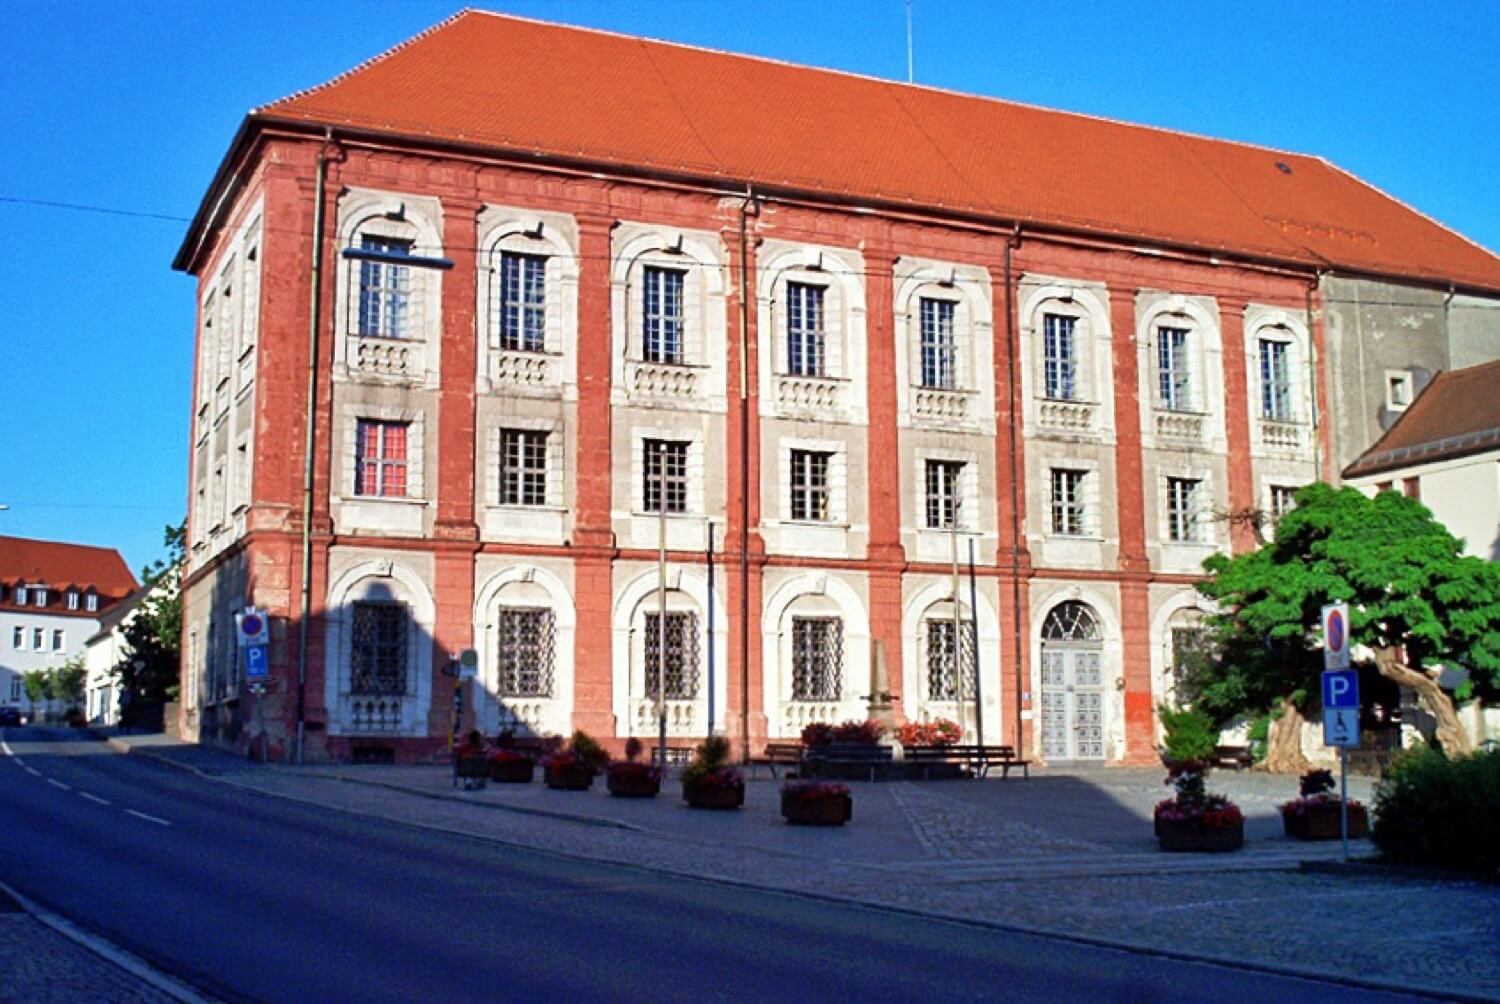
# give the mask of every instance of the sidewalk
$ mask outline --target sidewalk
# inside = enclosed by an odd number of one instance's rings
[[[1028,779],[854,784],[854,821],[835,830],[789,827],[778,816],[776,781],[751,780],[743,811],[722,814],[685,809],[672,778],[656,800],[611,799],[602,790],[557,793],[541,785],[492,785],[473,792],[458,790],[442,767],[254,767],[218,751],[121,736],[111,742],[255,791],[326,807],[551,852],[810,896],[823,897],[1239,965],[1488,1000],[1500,1000],[1500,955],[1479,946],[1500,944],[1500,889],[1471,882],[1361,873],[1301,874],[1300,861],[1338,861],[1339,843],[1297,843],[1283,838],[1276,805],[1295,794],[1295,778],[1216,771],[1209,788],[1228,792],[1247,814],[1246,847],[1229,855],[1173,855],[1157,851],[1150,821],[1152,805],[1168,794],[1159,770],[1112,769],[1036,772]],[[1370,800],[1369,779],[1350,779],[1350,797]],[[1351,844],[1351,857],[1371,855],[1367,840]]]

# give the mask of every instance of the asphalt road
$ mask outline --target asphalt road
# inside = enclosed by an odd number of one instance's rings
[[[0,729],[0,877],[20,892],[219,998],[261,1001],[780,1001],[1246,1001],[1382,1002],[1417,998],[924,919],[572,860],[261,797],[127,756],[66,730]]]

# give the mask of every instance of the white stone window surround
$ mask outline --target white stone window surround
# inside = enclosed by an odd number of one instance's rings
[[[988,269],[980,266],[903,256],[896,261],[893,271],[898,405],[898,424],[903,427],[920,426],[984,432],[991,435],[995,433],[992,284]],[[921,387],[921,302],[924,298],[954,302],[956,390],[937,390]]]
[[[578,228],[572,215],[509,206],[487,205],[478,213],[477,356],[476,390],[483,394],[499,392],[577,400],[578,285],[580,270]],[[501,350],[499,324],[500,302],[499,287],[501,253],[516,253],[546,258],[543,353]]]
[[[336,446],[337,482],[340,494],[331,499],[337,533],[359,532],[407,536],[422,536],[424,512],[428,504],[425,481],[426,455],[425,421],[423,410],[372,404],[348,404],[343,407],[339,425],[340,436]],[[405,497],[355,495],[357,429],[360,419],[407,423],[407,493]]]
[[[762,622],[762,696],[770,738],[799,739],[802,727],[812,721],[841,722],[865,717],[867,707],[864,695],[869,691],[871,646],[868,614],[865,602],[853,586],[838,575],[819,571],[794,575],[771,589],[765,601]],[[842,693],[838,702],[792,702],[792,620],[794,616],[836,617],[842,620],[843,644]]]
[[[720,236],[712,232],[633,222],[620,222],[612,235],[611,296],[613,350],[611,403],[684,410],[727,411],[727,254]],[[645,363],[642,357],[643,317],[643,271],[648,266],[683,272],[683,353],[686,364]]]
[[[1247,393],[1250,422],[1252,455],[1287,457],[1314,462],[1316,458],[1316,443],[1313,438],[1310,419],[1313,409],[1310,361],[1312,357],[1310,337],[1303,316],[1292,310],[1251,304],[1245,308],[1244,326]],[[1260,362],[1260,343],[1262,339],[1280,341],[1289,345],[1288,355],[1290,418],[1285,421],[1263,418],[1261,406],[1262,384]]]
[[[325,616],[325,651],[333,657],[326,662],[324,698],[329,714],[327,729],[329,736],[372,734],[353,730],[348,716],[351,701],[349,672],[352,648],[353,605],[358,602],[395,602],[404,604],[409,612],[406,663],[407,680],[398,728],[380,736],[425,737],[428,731],[428,711],[432,698],[432,664],[434,644],[435,606],[431,591],[420,575],[397,559],[373,558],[357,562],[337,576],[329,586]]]
[[[493,419],[485,435],[485,461],[482,473],[484,509],[481,529],[485,540],[560,544],[564,541],[568,494],[566,483],[566,440],[564,423],[560,419],[526,416],[504,416]],[[543,506],[502,504],[500,493],[503,431],[508,429],[547,433],[546,502]]]
[[[1156,291],[1142,291],[1137,298],[1137,340],[1142,448],[1226,451],[1222,337],[1217,302],[1211,298]],[[1188,331],[1188,365],[1191,384],[1190,397],[1193,407],[1189,410],[1166,409],[1160,395],[1157,352],[1158,328],[1180,328]]]
[[[333,379],[437,387],[439,383],[442,327],[442,268],[410,266],[409,326],[406,338],[397,339],[359,335],[360,261],[343,257],[344,249],[357,248],[366,236],[411,241],[413,256],[436,258],[443,256],[443,220],[441,202],[436,198],[350,187],[339,198],[335,249],[337,282]],[[381,349],[381,362],[362,365],[358,354],[367,349]],[[385,353],[400,353],[401,362],[391,362]]]
[[[758,250],[756,278],[756,301],[759,360],[759,395],[761,415],[813,419],[859,425],[868,424],[866,336],[867,312],[863,256],[855,250],[769,239]],[[790,376],[787,363],[787,287],[790,282],[823,287],[826,348],[825,378]]]
[[[1390,411],[1399,412],[1405,411],[1415,399],[1414,378],[1412,370],[1398,370],[1386,369],[1384,373],[1385,408]]]
[[[1019,303],[1019,350],[1024,361],[1021,371],[1024,406],[1023,433],[1028,439],[1037,436],[1115,443],[1112,334],[1108,290],[1103,283],[1049,276],[1026,274],[1021,278],[1021,288],[1026,291]],[[1077,391],[1072,401],[1051,401],[1043,397],[1045,385],[1045,317],[1050,314],[1071,317],[1075,320],[1074,340],[1077,363]]]
[[[1196,613],[1205,618],[1212,615],[1216,608],[1190,588],[1183,588],[1158,605],[1151,619],[1151,675],[1153,707],[1166,703],[1175,706],[1175,681],[1173,677],[1171,630],[1178,615],[1186,611]],[[1162,733],[1160,720],[1153,715],[1158,739]]]
[[[654,700],[645,693],[645,614],[657,612],[658,572],[653,566],[630,579],[618,589],[612,611],[612,702],[619,737],[637,736],[648,737],[657,735]],[[708,595],[706,578],[698,568],[668,565],[666,581],[668,612],[692,612],[697,616],[699,671],[698,699],[691,701],[669,700],[669,735],[703,736],[707,720],[709,680],[707,670],[707,655],[710,642],[707,619]],[[715,698],[715,731],[722,736],[727,714],[727,672],[728,617],[723,588],[714,592],[714,628],[712,643],[717,654],[715,678],[712,682]]]
[[[956,462],[964,464],[960,477],[958,528],[960,562],[967,562],[967,538],[975,537],[978,556],[985,554],[987,546],[993,546],[996,541],[993,506],[983,503],[994,496],[988,492],[981,494],[984,471],[978,451],[925,446],[917,446],[913,452],[914,462],[909,498],[913,504],[911,525],[905,529],[912,530],[916,545],[915,561],[951,561],[951,530],[927,527],[926,518],[926,469],[928,461]]]
[[[904,715],[911,721],[925,721],[940,717],[958,720],[958,701],[928,701],[926,679],[927,620],[932,619],[953,621],[953,587],[951,577],[938,576],[907,592],[902,611],[902,663],[900,701]],[[1005,655],[1002,650],[999,621],[985,582],[979,585],[977,610],[971,607],[967,578],[962,578],[959,590],[960,618],[968,625],[977,621],[980,695],[987,735],[993,743],[1003,730],[1008,736],[1014,730],[1011,723],[1002,723],[1002,714],[1008,695],[1001,693],[1001,663]],[[964,700],[965,730],[972,730],[975,723],[973,701]]]
[[[1155,467],[1155,509],[1156,543],[1160,549],[1162,570],[1192,572],[1201,572],[1201,562],[1208,554],[1229,548],[1228,523],[1215,515],[1227,511],[1226,501],[1220,497],[1221,489],[1210,465],[1193,463],[1191,458],[1183,457],[1157,463]],[[1199,482],[1198,499],[1197,539],[1189,541],[1171,540],[1168,512],[1168,479],[1195,480]]]
[[[1103,541],[1102,463],[1097,459],[1090,457],[1071,457],[1064,455],[1048,455],[1040,459],[1039,466],[1046,510],[1040,514],[1040,536],[1049,539],[1048,543],[1084,542],[1096,544]],[[1054,532],[1052,517],[1052,471],[1058,469],[1083,472],[1083,532],[1079,534],[1060,534]]]
[[[764,506],[763,511],[776,513],[774,528],[767,546],[778,552],[816,556],[847,557],[849,553],[850,509],[849,504],[848,443],[842,440],[783,437],[777,441],[775,499],[773,506]],[[795,449],[830,454],[827,485],[829,519],[821,521],[793,520],[791,516],[791,454]]]
[[[568,734],[571,730],[574,701],[576,612],[571,588],[551,571],[532,564],[521,563],[504,568],[481,583],[476,591],[473,627],[479,655],[478,677],[483,693],[478,711],[485,734],[494,736],[503,725],[501,703],[508,705],[513,717],[528,723],[536,733]],[[498,622],[501,610],[507,607],[544,607],[550,609],[554,617],[553,689],[550,697],[499,698],[500,679]]]
[[[1100,675],[1105,697],[1102,703],[1105,761],[1124,758],[1124,675],[1123,638],[1117,593],[1103,591],[1091,585],[1077,583],[1034,580],[1031,596],[1030,655],[1030,697],[1033,743],[1032,756],[1041,756],[1042,732],[1041,724],[1043,627],[1054,608],[1065,602],[1074,601],[1086,604],[1094,613],[1102,635]]]

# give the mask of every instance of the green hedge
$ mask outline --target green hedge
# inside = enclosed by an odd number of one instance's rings
[[[1399,863],[1453,869],[1500,877],[1500,751],[1450,759],[1434,748],[1423,746],[1402,755],[1388,768],[1377,789],[1373,838],[1387,860]]]

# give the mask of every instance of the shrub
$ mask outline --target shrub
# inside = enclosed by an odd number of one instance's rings
[[[1451,759],[1435,748],[1423,746],[1404,754],[1388,768],[1376,791],[1373,839],[1388,861],[1495,875],[1500,871],[1500,752],[1492,751]]]
[[[1157,709],[1164,729],[1164,746],[1168,757],[1179,762],[1199,762],[1208,760],[1213,756],[1217,743],[1217,733],[1212,720],[1202,711],[1186,709],[1173,709],[1161,704]]]
[[[898,737],[903,746],[923,745],[944,746],[958,743],[962,735],[962,728],[957,722],[943,718],[938,718],[928,722],[908,722],[900,727]]]
[[[833,727],[833,741],[841,743],[868,745],[876,745],[885,731],[884,726],[872,720],[858,721],[851,720]]]
[[[814,722],[804,727],[801,734],[801,742],[804,748],[815,749],[829,745],[834,740],[834,727],[829,723]]]
[[[715,787],[735,787],[743,784],[738,771],[728,765],[730,753],[730,742],[723,736],[710,736],[696,747],[694,758],[683,774],[684,787],[710,788]]]

